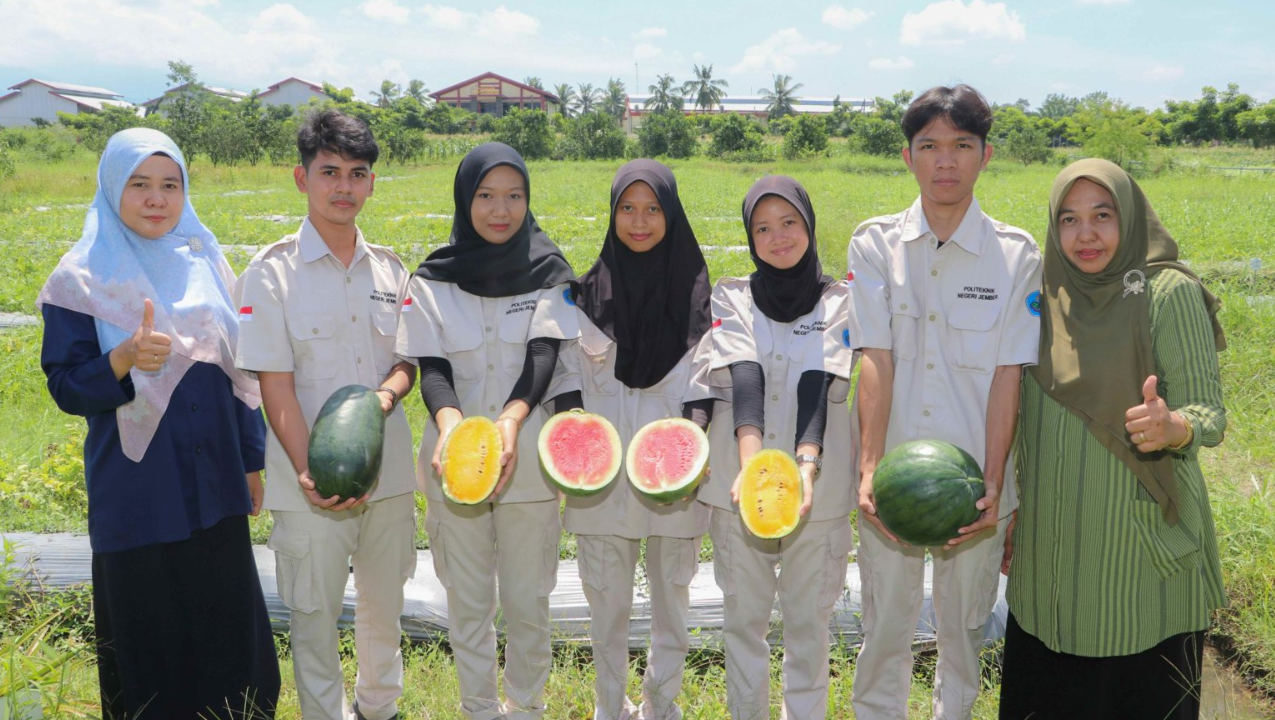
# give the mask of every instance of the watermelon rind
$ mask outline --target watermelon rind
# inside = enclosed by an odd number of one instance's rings
[[[372,389],[354,384],[339,388],[330,395],[320,410],[310,434],[307,458],[309,473],[315,484],[315,491],[324,499],[336,496],[343,500],[364,496],[377,481],[382,463],[384,440],[385,416],[380,400]]]
[[[449,450],[454,439],[465,437],[472,431],[482,432],[494,436],[494,451],[497,458],[503,451],[502,439],[499,430],[493,421],[483,416],[472,416],[464,419],[453,428],[446,437],[440,457],[442,468],[442,490],[448,501],[462,505],[476,505],[487,501],[498,483],[501,472],[497,459],[495,472],[491,473],[489,480],[485,487],[480,487],[480,491],[473,499],[460,498],[451,486],[460,479],[453,480],[453,475],[449,473],[449,464],[451,473],[457,472],[456,463],[449,463]]]
[[[744,477],[741,482],[739,502],[741,518],[747,530],[756,537],[768,540],[781,539],[789,535],[800,525],[801,519],[799,510],[804,501],[804,486],[800,471],[793,457],[787,453],[776,449],[764,449],[753,455],[745,465],[742,471]],[[756,489],[749,481],[749,475],[756,472],[756,468],[764,465],[776,465],[788,476],[795,489],[796,497],[790,508],[791,516],[772,531],[767,531],[758,524],[749,509],[755,502],[753,495]]]
[[[968,452],[951,443],[938,440],[918,440],[902,443],[883,456],[873,475],[873,493],[878,517],[890,532],[906,543],[919,546],[942,546],[958,535],[959,528],[972,524],[981,514],[975,503],[986,494],[982,471],[977,462]]]
[[[556,414],[545,423],[540,432],[538,439],[538,452],[542,473],[556,487],[566,494],[575,497],[587,497],[601,492],[609,486],[619,472],[622,462],[623,454],[621,441],[618,433],[612,424],[604,417],[577,408],[569,411]],[[610,451],[610,461],[603,472],[600,480],[590,483],[569,479],[553,460],[553,450],[550,446],[550,438],[561,423],[594,422],[604,429],[609,441]]]
[[[682,499],[695,492],[707,469],[709,457],[709,442],[702,429],[692,421],[681,418],[666,418],[649,423],[641,428],[630,441],[625,458],[626,473],[633,487],[642,495],[657,503],[671,503]],[[637,469],[640,456],[644,451],[644,445],[654,433],[665,430],[676,430],[688,433],[688,437],[693,437],[697,450],[688,472],[677,478],[657,479],[662,481],[660,490],[654,491],[644,484]]]

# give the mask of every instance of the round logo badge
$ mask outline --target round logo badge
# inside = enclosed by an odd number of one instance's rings
[[[576,306],[576,302],[573,297],[572,291],[570,287],[566,287],[563,291],[563,297],[566,303],[570,306]]]
[[[842,342],[847,348],[850,347],[850,336],[848,328],[843,330],[842,337]]]
[[[1026,305],[1030,314],[1036,317],[1041,317],[1041,295],[1039,291],[1035,291],[1026,298]]]

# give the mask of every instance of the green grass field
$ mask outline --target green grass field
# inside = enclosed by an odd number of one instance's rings
[[[1270,158],[1222,149],[1157,156],[1151,166],[1171,168],[1139,180],[1180,245],[1183,256],[1224,299],[1223,317],[1231,348],[1220,357],[1230,424],[1225,444],[1201,454],[1217,522],[1230,603],[1216,618],[1213,631],[1220,644],[1239,653],[1239,667],[1257,690],[1275,699],[1275,447],[1269,428],[1275,426],[1275,257],[1275,174],[1217,172],[1198,169],[1205,165],[1270,164]],[[740,203],[749,184],[766,173],[792,174],[808,188],[818,214],[817,238],[826,272],[844,274],[847,241],[859,221],[906,208],[918,194],[901,161],[838,154],[828,159],[761,165],[723,163],[699,158],[669,163],[677,175],[683,201],[715,278],[751,271],[740,219]],[[45,392],[39,362],[40,327],[0,330],[0,498],[0,529],[19,531],[85,530],[81,446],[83,421],[60,414]],[[53,165],[18,155],[18,173],[0,184],[0,312],[34,313],[33,300],[58,258],[79,235],[85,210],[95,191],[96,160],[84,151]],[[293,188],[289,167],[217,168],[198,162],[192,172],[193,203],[205,223],[216,233],[238,271],[256,248],[295,230],[305,210],[305,198]],[[392,246],[411,268],[434,246],[447,242],[455,161],[435,165],[378,167],[376,192],[360,219],[368,240]],[[580,273],[593,262],[607,225],[609,185],[618,162],[532,162],[532,210]],[[1025,167],[995,160],[980,181],[977,194],[984,211],[1043,240],[1048,190],[1059,165]],[[455,717],[455,675],[444,649],[428,645],[408,651],[407,717]],[[548,690],[553,718],[587,718],[592,696],[590,668],[579,652],[561,652]],[[719,656],[697,658],[682,697],[688,718],[724,718],[724,682]],[[91,654],[81,640],[51,637],[51,647],[69,649],[67,685],[72,697],[86,703],[95,691]],[[853,649],[837,653],[831,693],[837,717],[848,717]],[[996,665],[988,660],[988,687],[975,716],[995,717]],[[922,662],[914,691],[913,718],[928,717],[926,670]],[[423,405],[416,396],[406,402],[417,438],[426,422]],[[13,647],[18,629],[7,623],[0,647]],[[254,522],[254,537],[264,542],[270,521]],[[17,672],[0,657],[0,675]],[[284,650],[285,678],[291,668]],[[293,708],[280,717],[299,717]]]

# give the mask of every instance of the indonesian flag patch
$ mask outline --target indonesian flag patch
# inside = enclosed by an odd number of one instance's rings
[[[244,306],[239,309],[239,319],[240,323],[252,321],[252,316],[253,310],[251,306]]]
[[[402,312],[407,312],[412,310],[413,302],[412,298],[410,296],[405,299],[403,303]]]
[[[716,333],[720,331],[722,324],[722,319],[714,319],[711,325],[711,332]]]
[[[851,286],[853,286],[854,280],[854,274],[852,271],[848,271],[846,277],[847,283]]]

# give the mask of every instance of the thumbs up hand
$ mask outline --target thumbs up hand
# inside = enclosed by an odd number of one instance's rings
[[[141,324],[131,340],[132,350],[130,354],[133,365],[140,370],[151,372],[159,371],[167,360],[171,351],[171,338],[164,333],[154,332],[154,307],[151,299],[144,299],[144,312]]]
[[[1185,422],[1178,414],[1170,411],[1165,401],[1158,394],[1158,379],[1154,374],[1147,378],[1142,387],[1143,403],[1126,410],[1126,430],[1130,435],[1132,441],[1140,452],[1148,453],[1163,449],[1167,446],[1177,446],[1186,438],[1187,432]]]

